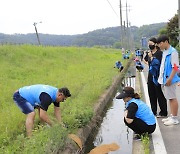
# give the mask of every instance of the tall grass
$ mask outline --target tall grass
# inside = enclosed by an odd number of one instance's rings
[[[121,60],[122,55],[121,55],[120,51],[114,49],[94,48],[64,47],[48,47],[25,45],[18,46],[12,45],[5,45],[0,47],[0,73],[1,71],[0,80],[0,153],[23,153],[31,149],[32,151],[36,152],[40,145],[43,151],[47,151],[47,146],[51,149],[50,147],[62,148],[66,134],[86,125],[93,115],[93,106],[96,101],[103,91],[111,85],[113,77],[118,74],[118,70],[112,69],[116,60]],[[35,131],[33,136],[30,140],[25,137],[25,115],[20,111],[12,100],[12,96],[15,90],[26,85],[38,84],[39,83],[46,84],[58,87],[68,86],[73,96],[66,101],[67,102],[61,104],[61,109],[63,122],[68,129],[63,129],[60,125],[52,128],[41,127],[37,124],[39,123],[38,118],[36,118],[36,128],[39,131]],[[48,113],[53,120],[53,105],[51,105],[48,111]]]

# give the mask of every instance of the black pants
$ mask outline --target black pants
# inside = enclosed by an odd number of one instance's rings
[[[154,114],[155,116],[157,113],[157,102],[158,102],[160,109],[160,110],[159,114],[165,116],[167,116],[168,112],[167,114],[167,102],[166,98],[165,98],[161,88],[161,85],[156,86],[153,82],[154,81],[148,81],[148,90],[150,101],[152,111]]]
[[[136,66],[137,70],[141,72],[143,69],[143,67],[138,65]]]
[[[120,72],[122,71],[124,67],[122,66],[119,68]]]
[[[156,127],[156,124],[152,125],[147,125],[145,122],[138,118],[134,118],[133,122],[129,124],[126,122],[125,117],[124,119],[124,123],[131,129],[136,133],[140,135],[145,134],[143,133],[147,133],[150,134],[154,132]]]

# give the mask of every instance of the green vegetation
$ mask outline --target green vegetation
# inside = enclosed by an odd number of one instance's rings
[[[176,48],[179,54],[179,61],[180,59],[180,47],[177,46]]]
[[[53,153],[57,150],[63,148],[67,134],[71,132],[75,133],[77,129],[82,127],[89,122],[93,115],[93,107],[100,95],[111,85],[113,77],[119,73],[118,70],[113,68],[115,61],[120,60],[122,56],[119,50],[112,49],[96,48],[61,47],[47,47],[27,45],[16,46],[14,45],[4,45],[0,47],[0,68],[1,72],[0,81],[0,138],[0,153],[41,153],[39,152],[48,153]],[[49,129],[46,125],[41,125],[37,117],[35,121],[35,130],[31,139],[25,138],[25,129],[24,125],[25,121],[25,116],[18,108],[13,101],[12,98],[14,91],[23,86],[28,85],[36,84],[40,83],[59,87],[67,86],[70,90],[73,96],[65,102],[61,104],[61,109],[63,122],[67,128],[63,128],[57,125]],[[53,117],[53,104],[49,108],[48,113],[53,120],[56,121]],[[123,61],[124,65],[127,61]]]
[[[121,36],[120,28],[119,26],[117,27],[112,27],[95,30],[84,34],[76,35],[57,35],[43,34],[39,34],[41,44],[46,45],[51,45],[60,46],[58,45],[65,46],[86,46],[90,47],[97,46],[102,46],[119,48],[121,47],[120,40]],[[167,23],[155,23],[157,24],[144,25],[140,27],[132,26],[131,29],[132,34],[134,37],[134,41],[135,47],[140,48],[141,46],[140,39],[141,41],[142,37],[146,37],[147,39],[153,36],[157,36],[159,32],[159,30],[165,27]],[[24,43],[29,44],[38,44],[37,37],[36,39],[36,34],[19,34],[9,35],[0,33],[0,43],[7,43],[20,44]]]
[[[150,153],[150,149],[149,145],[150,147],[150,142],[149,135],[146,133],[145,135],[141,135],[141,138],[144,150],[144,154],[149,154]]]
[[[178,39],[179,34],[178,21],[178,16],[176,13],[175,16],[170,19],[165,28],[164,28],[160,30],[160,34],[165,34],[169,37],[170,41],[170,44],[175,47],[177,46],[179,42]]]

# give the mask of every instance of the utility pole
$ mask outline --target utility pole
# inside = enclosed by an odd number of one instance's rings
[[[133,34],[131,30],[131,23],[129,21],[129,35],[130,39],[129,40],[130,50],[133,51],[134,49],[134,43]]]
[[[126,33],[127,37],[126,35],[127,41],[126,39],[127,43],[127,49],[129,49],[129,28],[128,23],[129,25],[128,16],[128,11],[127,0],[126,2],[126,22],[127,28],[126,29]]]
[[[180,0],[178,0],[178,23],[179,27],[178,25],[179,29],[178,28],[179,31],[179,48],[180,46]]]
[[[38,33],[36,25],[39,24],[35,22],[33,23],[35,24],[33,24],[35,28],[36,35],[38,40],[38,44],[41,45]],[[41,22],[38,23],[42,23],[43,22]]]
[[[124,34],[123,30],[122,17],[122,7],[121,0],[120,1],[120,26],[121,32],[120,30],[121,34],[120,33],[121,37],[121,46],[123,49],[124,44],[123,43],[123,32]]]
[[[126,24],[124,20],[124,29],[123,30],[124,34],[124,38],[125,42],[124,40],[124,46],[126,52],[127,49],[127,37],[126,28]]]

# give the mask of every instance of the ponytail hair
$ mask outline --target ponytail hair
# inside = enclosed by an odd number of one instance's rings
[[[140,95],[138,93],[134,93],[132,97],[132,98],[139,99],[140,99]]]

